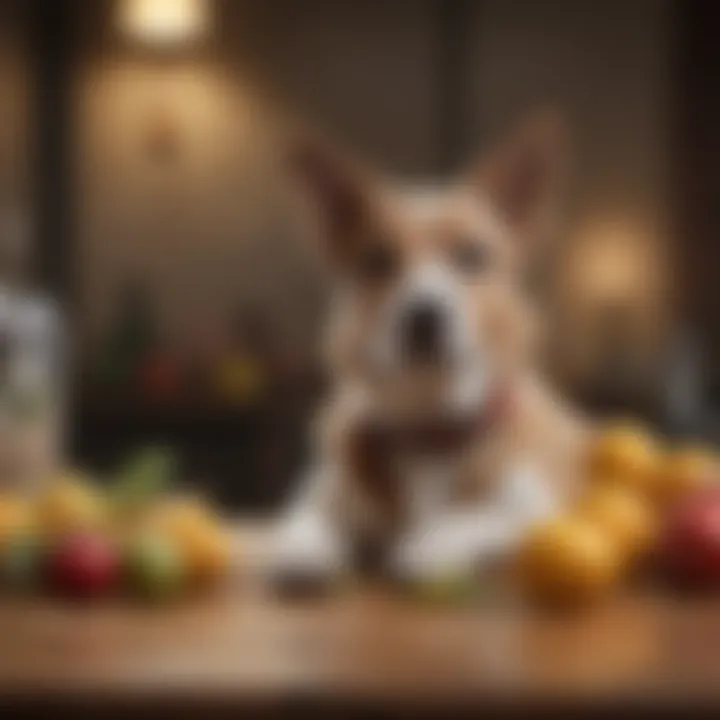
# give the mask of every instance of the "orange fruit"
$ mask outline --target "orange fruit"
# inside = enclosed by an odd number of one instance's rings
[[[197,528],[185,537],[179,546],[182,552],[191,577],[199,581],[212,581],[222,576],[227,570],[230,563],[231,551],[231,546],[229,534],[218,526],[213,527]]]
[[[4,549],[8,543],[12,538],[31,530],[33,525],[32,511],[29,502],[22,498],[16,496],[6,495],[0,496],[0,549]]]
[[[557,519],[538,526],[529,533],[521,547],[518,557],[519,580],[523,589],[531,599],[544,603],[575,606],[589,603],[605,594],[612,586],[619,573],[620,561],[617,545],[607,532],[603,532],[599,525],[583,518],[571,516]]]
[[[628,560],[649,549],[657,536],[658,525],[653,508],[649,502],[638,494],[620,486],[595,486],[581,500],[577,508],[578,514],[584,518],[596,523],[616,541],[621,552]]]
[[[107,521],[107,505],[102,493],[78,474],[66,474],[53,484],[39,497],[36,507],[37,519],[40,529],[52,535],[64,534],[72,531],[104,528]]]
[[[200,498],[190,495],[175,495],[161,499],[151,508],[149,519],[154,528],[169,532],[172,535],[180,536],[201,526],[205,526],[213,522],[212,512]]]
[[[656,478],[660,459],[660,453],[653,438],[641,429],[630,425],[610,428],[599,436],[589,451],[589,476],[594,481],[618,483],[642,492],[652,492],[654,482]]]
[[[221,526],[220,521],[208,506],[198,499],[190,497],[177,497],[161,502],[151,515],[148,522],[152,528],[169,536],[180,550],[191,577],[200,580],[214,579],[222,574],[228,567],[230,560],[230,538]]]
[[[672,507],[690,493],[712,483],[718,472],[718,462],[716,457],[707,449],[700,447],[685,447],[668,453],[658,470],[655,485],[655,497],[660,505],[665,508]]]

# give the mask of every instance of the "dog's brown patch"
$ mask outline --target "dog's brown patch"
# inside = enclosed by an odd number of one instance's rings
[[[507,387],[497,390],[484,405],[481,411],[461,417],[453,416],[440,416],[401,423],[387,423],[366,419],[347,434],[347,459],[350,469],[350,475],[360,486],[363,492],[380,511],[390,526],[401,526],[404,521],[399,471],[401,461],[406,458],[451,457],[484,443],[489,433],[508,418],[512,411],[513,394]]]

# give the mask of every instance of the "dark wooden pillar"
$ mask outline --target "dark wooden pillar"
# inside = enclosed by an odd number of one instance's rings
[[[716,0],[677,0],[675,7],[675,55],[673,144],[672,195],[676,210],[674,228],[678,262],[678,280],[681,292],[683,315],[696,332],[703,345],[706,371],[714,401],[720,401],[720,134],[720,6]]]
[[[73,217],[75,204],[73,154],[74,110],[73,96],[74,84],[74,60],[76,48],[75,27],[75,0],[32,0],[28,5],[30,16],[30,46],[32,63],[34,135],[34,189],[37,257],[36,276],[39,284],[66,304],[72,304],[74,293],[73,269],[75,260]]]

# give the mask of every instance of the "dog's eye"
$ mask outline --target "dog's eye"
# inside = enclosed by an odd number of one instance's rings
[[[361,280],[374,283],[380,283],[388,281],[396,275],[399,268],[399,259],[397,253],[391,246],[379,243],[365,247],[360,253],[356,262],[356,271]]]
[[[487,269],[491,261],[490,250],[487,246],[471,239],[459,243],[454,246],[451,251],[451,258],[454,266],[463,273],[476,274]]]

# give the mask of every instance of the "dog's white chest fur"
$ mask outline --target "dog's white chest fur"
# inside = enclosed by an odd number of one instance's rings
[[[453,488],[457,473],[457,463],[435,464],[430,463],[423,467],[415,467],[415,474],[406,479],[408,507],[414,512],[410,529],[397,545],[393,562],[399,574],[419,577],[440,575],[446,573],[468,572],[513,550],[529,523],[553,513],[558,503],[545,479],[532,465],[518,464],[509,469],[493,494],[486,501],[459,509],[451,504],[447,488]]]
[[[449,506],[461,467],[460,459],[454,458],[431,459],[427,458],[413,458],[401,463],[401,490],[404,500],[404,506],[410,523],[414,525],[425,523]]]

